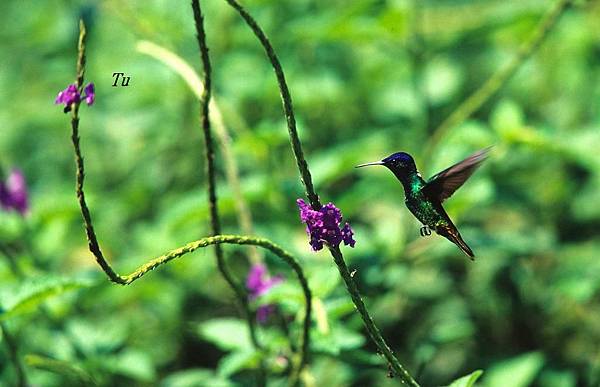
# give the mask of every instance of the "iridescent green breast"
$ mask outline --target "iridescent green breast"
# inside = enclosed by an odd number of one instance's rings
[[[404,185],[406,198],[405,201],[407,207],[419,221],[433,229],[435,229],[440,225],[445,225],[449,222],[446,221],[446,216],[440,204],[435,204],[422,192],[422,188],[425,184],[425,183],[419,174],[415,174],[409,177]]]

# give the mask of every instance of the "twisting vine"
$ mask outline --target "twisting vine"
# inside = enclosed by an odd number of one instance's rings
[[[238,222],[243,235],[255,235],[252,215],[246,199],[243,195],[240,180],[238,165],[232,147],[232,140],[219,106],[215,101],[214,93],[211,93],[211,98],[209,104],[209,115],[216,139],[219,144],[224,164],[225,177],[235,199]],[[200,99],[202,95],[204,86],[200,78],[192,67],[181,57],[172,51],[153,42],[141,40],[136,43],[136,48],[139,52],[150,56],[162,63],[180,76],[194,94]],[[253,245],[249,252],[249,260],[251,264],[257,264],[263,261],[261,252]]]
[[[19,354],[16,341],[15,339],[9,331],[5,323],[0,321],[0,333],[3,338],[3,340],[10,358],[13,364],[16,376],[16,386],[21,387],[25,387],[28,385],[26,376],[23,365],[22,365]]]
[[[268,250],[284,261],[295,273],[302,288],[305,301],[305,310],[298,365],[292,378],[297,379],[307,360],[310,342],[311,303],[312,295],[303,271],[297,260],[289,253],[277,245],[267,239],[240,235],[214,235],[200,239],[168,252],[147,262],[128,275],[119,275],[106,260],[100,248],[96,234],[94,230],[91,215],[85,199],[84,186],[84,163],[80,145],[79,128],[79,108],[81,101],[77,100],[71,105],[71,137],[75,155],[76,173],[76,194],[82,215],[90,252],[94,255],[96,261],[103,271],[112,282],[122,285],[128,285],[139,279],[156,268],[173,260],[200,248],[212,245],[219,246],[223,244],[252,245]],[[80,31],[78,43],[78,51],[76,85],[77,90],[81,92],[84,81],[85,63],[85,41],[86,31],[84,23],[80,21]]]
[[[14,368],[16,377],[16,386],[21,387],[26,387],[28,383],[24,367],[21,361],[17,344],[17,342],[8,328],[5,322],[0,321],[0,332],[7,351]],[[23,275],[15,261],[14,257],[10,251],[2,245],[0,245],[0,252],[2,252],[10,263],[10,267],[13,275],[22,281]]]
[[[313,186],[312,179],[297,131],[292,99],[281,64],[272,45],[264,32],[253,17],[235,0],[224,0],[237,11],[256,36],[262,45],[275,73],[280,91],[291,145],[306,193],[312,207],[316,210],[321,209],[321,204]],[[418,387],[419,385],[405,368],[401,364],[383,338],[368,311],[344,260],[343,255],[338,247],[328,247],[331,254],[354,304],[360,315],[370,337],[385,358],[396,375],[398,375],[401,381],[411,387]]]
[[[209,105],[211,97],[212,82],[211,65],[203,22],[203,16],[199,0],[192,0],[191,4],[193,10],[196,33],[203,69],[203,88],[200,100],[201,110],[200,118],[204,136],[208,197],[212,236],[221,233],[216,190],[215,155],[209,115]],[[262,351],[262,347],[258,340],[256,333],[255,321],[250,310],[247,292],[234,278],[225,260],[221,246],[218,243],[215,247],[215,254],[219,271],[234,292],[248,326],[252,344],[256,350]],[[257,384],[261,386],[266,384],[266,374],[264,362],[261,356],[257,378]]]
[[[17,344],[17,341],[9,330],[6,323],[0,320],[0,332],[7,351],[14,368],[16,377],[16,385],[19,387],[27,387],[27,377],[23,365],[21,361]],[[14,254],[6,247],[0,243],[0,251],[6,258],[9,262],[9,266],[14,276],[20,280],[24,280],[24,276],[16,261]]]

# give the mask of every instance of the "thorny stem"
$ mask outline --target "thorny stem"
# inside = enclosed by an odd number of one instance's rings
[[[207,186],[211,223],[211,235],[217,235],[221,233],[216,190],[215,155],[209,117],[209,106],[212,82],[211,75],[211,66],[204,27],[202,11],[198,0],[192,0],[192,6],[196,30],[196,35],[200,51],[203,68],[203,88],[200,100],[201,108],[201,121],[205,143],[206,170],[208,178]],[[221,246],[218,243],[215,247],[215,254],[219,271],[228,284],[234,291],[248,325],[251,341],[256,350],[262,351],[262,347],[259,342],[257,337],[254,317],[250,310],[247,292],[234,278],[225,260]],[[261,386],[266,384],[266,372],[264,362],[261,358],[257,378],[257,384]]]
[[[572,4],[574,0],[559,0],[555,5],[540,22],[529,40],[522,44],[517,53],[507,65],[497,70],[485,83],[458,106],[440,125],[432,135],[425,152],[424,160],[427,160],[437,144],[440,142],[451,129],[459,125],[474,113],[500,89],[516,72],[519,68],[540,46],[566,9]]]
[[[290,140],[307,196],[314,210],[319,210],[321,205],[312,183],[311,175],[303,153],[301,143],[296,128],[291,96],[287,85],[282,67],[269,40],[258,24],[248,12],[235,0],[226,0],[242,17],[260,41],[272,65],[277,78],[287,123]],[[401,365],[384,340],[368,312],[365,305],[346,265],[341,252],[338,247],[329,249],[344,281],[347,289],[359,313],[370,336],[378,348],[402,382],[412,387],[419,387],[417,383]]]

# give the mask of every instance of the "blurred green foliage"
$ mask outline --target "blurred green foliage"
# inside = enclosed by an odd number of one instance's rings
[[[319,2],[307,0],[249,0],[244,3],[270,36],[283,64],[293,96],[305,152],[322,201],[335,201],[355,229],[357,245],[345,255],[375,320],[401,361],[424,386],[445,385],[480,368],[486,372],[457,380],[453,386],[574,387],[600,384],[600,232],[600,7],[597,1],[581,2],[566,13],[542,46],[506,85],[471,118],[449,132],[426,160],[422,153],[437,125],[490,75],[514,56],[520,43],[529,37],[551,1],[449,0],[440,1],[372,0]],[[0,2],[0,162],[3,169],[22,168],[30,185],[31,209],[25,220],[14,213],[0,212],[0,239],[23,273],[22,279],[13,273],[6,257],[0,257],[0,317],[14,336],[32,386],[97,385],[223,386],[250,385],[259,358],[252,352],[230,290],[218,274],[210,247],[170,264],[125,289],[108,282],[88,252],[74,193],[74,170],[68,119],[52,100],[74,78],[78,17],[85,16],[89,29],[87,79],[96,83],[97,101],[93,108],[82,107],[81,135],[87,170],[87,195],[101,244],[118,271],[126,273],[150,258],[209,233],[198,101],[185,83],[165,65],[134,50],[141,38],[167,47],[201,70],[189,3],[166,1],[9,1]],[[314,386],[396,385],[367,336],[328,254],[311,252],[294,201],[303,194],[288,141],[273,73],[253,35],[224,1],[203,3],[214,70],[214,93],[231,135],[244,195],[252,212],[256,233],[282,245],[300,259],[315,295],[312,353],[304,382]],[[419,238],[419,225],[404,207],[401,186],[387,170],[354,170],[357,163],[377,160],[401,149],[414,155],[423,173],[429,176],[490,143],[495,145],[491,159],[445,206],[478,257],[474,263],[465,259],[457,248],[440,237]],[[283,386],[289,354],[301,330],[302,293],[288,268],[267,254],[269,269],[288,278],[261,301],[276,302],[289,333],[276,321],[259,329],[273,380]],[[222,174],[218,186],[224,233],[239,232],[233,195]],[[224,247],[236,275],[243,280],[248,269],[246,248]],[[11,385],[16,379],[5,347],[0,352],[0,385]],[[124,72],[131,77],[130,87],[112,88],[112,72]]]

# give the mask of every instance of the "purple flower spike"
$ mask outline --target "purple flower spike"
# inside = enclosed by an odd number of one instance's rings
[[[60,92],[55,100],[55,104],[65,104],[64,111],[65,113],[70,111],[72,105],[80,103],[83,98],[88,106],[93,104],[95,100],[95,88],[93,83],[89,83],[84,87],[83,94],[80,94],[75,84],[71,84],[64,90]]]
[[[260,296],[265,294],[274,286],[282,282],[283,278],[280,276],[269,277],[266,266],[262,264],[254,264],[250,270],[246,282],[246,286],[249,292],[249,296],[250,300],[255,300]],[[271,304],[264,305],[260,305],[257,310],[257,321],[260,323],[265,323],[268,319],[269,315],[273,313],[275,309],[275,305]]]
[[[55,101],[55,104],[64,104],[65,106],[64,111],[67,112],[71,110],[71,105],[75,103],[79,103],[81,99],[81,96],[77,89],[76,84],[71,84],[64,90],[59,93]]]
[[[85,86],[84,91],[86,104],[89,106],[93,104],[95,100],[95,88],[93,83],[89,83]]]
[[[13,169],[7,178],[6,182],[0,181],[0,204],[3,209],[9,210],[14,209],[22,215],[25,215],[28,211],[29,207],[28,200],[28,193],[25,178],[22,172],[17,169]]]
[[[353,236],[354,234],[348,222],[340,230],[340,225],[342,221],[342,213],[334,204],[330,202],[317,211],[313,209],[302,199],[298,199],[297,203],[299,207],[301,221],[307,225],[306,231],[310,239],[309,243],[314,251],[322,250],[324,243],[336,248],[343,241],[345,245],[349,245],[354,248],[355,242]]]

